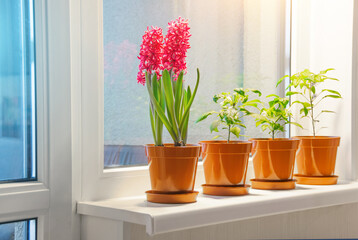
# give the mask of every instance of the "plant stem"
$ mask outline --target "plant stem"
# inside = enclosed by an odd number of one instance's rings
[[[230,124],[228,130],[228,132],[229,130],[228,135],[227,143],[229,143],[230,139],[230,135],[231,131],[230,132],[231,126]]]
[[[316,133],[315,128],[314,113],[313,106],[313,101],[312,97],[313,99],[312,93],[313,92],[309,91],[309,96],[310,100],[311,112],[310,110],[311,114],[312,125],[313,131],[313,135],[315,138]]]
[[[272,134],[272,140],[274,140],[275,136],[274,132],[275,132],[273,129]]]

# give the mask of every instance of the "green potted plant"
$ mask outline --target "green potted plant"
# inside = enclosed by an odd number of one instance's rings
[[[203,185],[203,193],[211,195],[244,195],[248,193],[248,185],[245,185],[248,161],[252,143],[248,141],[244,141],[232,140],[233,137],[239,138],[241,131],[240,127],[246,128],[243,122],[243,118],[250,113],[249,107],[257,108],[258,100],[249,100],[249,93],[257,93],[260,97],[261,93],[257,90],[237,88],[233,93],[225,92],[214,96],[213,101],[221,106],[221,111],[210,111],[202,115],[196,122],[202,121],[209,116],[214,116],[215,120],[210,124],[210,132],[218,132],[221,127],[222,132],[226,132],[225,136],[220,134],[215,136],[212,141],[201,141],[203,162],[206,184]],[[220,141],[216,138],[221,138],[226,139]]]
[[[148,201],[160,203],[182,203],[195,202],[198,192],[194,191],[195,178],[196,174],[198,159],[201,153],[201,145],[187,144],[189,115],[191,106],[194,100],[198,87],[200,75],[197,69],[197,80],[193,92],[190,87],[185,88],[183,78],[186,71],[186,60],[185,60],[187,49],[190,48],[189,41],[190,36],[188,22],[189,21],[179,18],[169,23],[167,35],[164,37],[162,33],[162,29],[157,27],[148,28],[144,35],[139,56],[140,62],[137,79],[139,83],[146,85],[150,99],[149,111],[152,131],[155,144],[147,144],[145,148],[148,159],[151,184],[152,190],[146,192]],[[165,144],[162,142],[163,124],[173,140],[173,144]]]
[[[294,95],[300,98],[292,103],[298,104],[301,106],[300,111],[301,118],[310,118],[312,136],[297,136],[296,138],[301,140],[300,146],[296,156],[297,166],[297,173],[295,177],[300,184],[314,184],[323,185],[336,184],[338,177],[334,175],[337,151],[340,141],[340,137],[336,136],[317,136],[318,129],[317,125],[320,121],[320,117],[324,114],[329,113],[333,113],[333,111],[324,109],[318,111],[317,109],[327,98],[340,99],[342,95],[337,91],[320,87],[325,81],[330,80],[338,81],[338,79],[326,76],[326,73],[335,69],[329,68],[330,69],[323,70],[316,74],[306,69],[291,76],[285,76],[277,83],[280,84],[285,78],[289,77],[290,81],[288,88],[292,88],[292,91],[288,91],[287,95]]]
[[[267,96],[267,98],[271,98],[267,106],[263,104],[261,106],[260,113],[249,114],[256,120],[256,126],[259,126],[263,132],[268,131],[272,138],[259,138],[249,139],[253,142],[252,155],[255,175],[255,179],[251,179],[252,188],[259,189],[291,189],[295,188],[295,182],[293,179],[293,174],[296,150],[298,149],[299,141],[298,139],[288,138],[276,138],[278,132],[285,132],[285,124],[294,124],[300,127],[300,125],[290,120],[292,114],[289,107],[289,97],[282,98],[276,95],[272,94]]]

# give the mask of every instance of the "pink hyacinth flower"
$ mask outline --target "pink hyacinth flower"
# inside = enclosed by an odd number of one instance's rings
[[[190,35],[191,37],[190,31],[189,33],[190,28],[188,24],[188,20],[187,20],[180,17],[175,20],[168,23],[168,31],[164,41],[163,57],[162,60],[164,69],[171,70],[174,74],[176,80],[178,75],[182,71],[187,72],[186,59],[186,55],[187,51],[190,47],[189,40]]]
[[[157,27],[151,27],[151,29],[148,27],[143,36],[143,40],[141,46],[140,52],[138,58],[140,61],[139,67],[139,71],[137,75],[137,81],[143,85],[145,85],[146,80],[145,77],[145,72],[151,74],[155,72],[159,76],[162,69],[163,43],[163,39],[162,29]]]

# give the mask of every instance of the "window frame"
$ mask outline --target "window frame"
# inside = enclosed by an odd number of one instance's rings
[[[80,1],[76,0],[70,2],[64,1],[34,0],[36,67],[36,106],[37,112],[36,116],[37,124],[37,181],[6,183],[0,184],[0,222],[16,221],[26,219],[37,219],[37,240],[80,239],[80,219],[75,210],[76,200],[80,198],[80,179],[79,174],[80,170],[76,164],[80,161],[72,161],[71,122],[71,82],[74,71],[71,67],[71,38],[70,15],[74,19],[78,13]]]
[[[103,0],[86,0],[86,4],[81,4],[81,44],[77,45],[86,50],[81,52],[81,88],[76,89],[76,94],[73,94],[74,108],[82,110],[75,112],[74,119],[80,119],[79,128],[74,129],[79,139],[77,139],[78,145],[81,145],[81,151],[76,155],[82,159],[82,200],[89,201],[142,194],[150,188],[149,173],[147,166],[140,166],[124,167],[104,169],[104,131],[103,106],[104,102],[103,93],[104,86],[103,47]],[[283,43],[279,53],[285,60],[280,67],[280,71],[282,75],[289,74],[290,58],[286,56],[290,54],[291,43],[289,38],[290,34],[286,34],[290,29],[290,21],[284,21],[284,23],[280,26],[282,30],[280,34]],[[204,181],[204,177],[202,163],[199,163],[196,179],[196,187],[199,187]],[[285,5],[285,14],[282,18],[290,18],[291,4],[291,0],[286,0]],[[278,90],[283,93],[285,88],[283,87]],[[252,168],[252,162],[249,167]]]
[[[36,161],[37,169],[37,180],[23,181],[19,182],[13,181],[2,183],[0,185],[0,201],[4,203],[0,211],[0,222],[16,221],[17,220],[33,218],[38,218],[38,225],[41,221],[42,214],[37,214],[37,212],[41,212],[49,207],[49,196],[47,172],[46,170],[47,166],[47,151],[45,143],[47,142],[47,122],[45,117],[47,113],[46,98],[45,92],[46,86],[46,62],[45,53],[46,49],[42,47],[46,42],[46,28],[44,16],[44,6],[41,0],[34,0],[34,12],[38,12],[34,16],[35,26],[35,47],[36,51],[35,55],[36,61],[36,90],[37,95],[36,108],[37,112],[36,115],[37,125],[41,125],[45,128],[36,128],[37,132],[37,157]]]
[[[351,142],[352,148],[352,170],[351,168],[352,176],[352,180],[358,181],[358,160],[357,158],[358,154],[358,150],[356,146],[358,146],[358,109],[354,106],[358,106],[358,95],[357,97],[358,89],[358,5],[357,1],[354,1],[353,16],[353,33],[352,66],[352,127],[351,125],[352,131],[352,144]]]

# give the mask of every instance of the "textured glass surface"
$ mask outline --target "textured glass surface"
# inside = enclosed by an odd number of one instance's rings
[[[180,16],[188,19],[192,35],[187,59],[188,73],[185,77],[185,83],[194,86],[196,78],[196,68],[200,68],[201,80],[197,95],[191,109],[188,143],[196,143],[202,140],[210,140],[214,135],[209,132],[210,119],[198,124],[193,123],[201,114],[216,107],[212,100],[213,95],[225,91],[231,91],[237,87],[259,88],[264,94],[277,93],[275,86],[284,58],[281,53],[281,46],[285,38],[282,27],[285,23],[285,1],[269,0],[213,0],[209,1],[201,0],[178,0],[174,1],[160,0],[153,1],[141,0],[134,1],[128,0],[119,1],[113,0],[103,0],[104,39],[104,120],[105,166],[137,165],[147,163],[144,152],[143,144],[153,143],[148,110],[148,96],[146,88],[137,83],[136,77],[139,61],[137,57],[139,52],[142,36],[148,25],[158,26],[163,28],[165,35],[168,22]],[[253,137],[268,136],[257,129],[253,121],[246,121],[247,128],[243,134]],[[173,142],[164,129],[164,142]]]
[[[33,0],[1,0],[0,3],[0,107],[0,182],[9,181],[21,181],[35,179],[36,175],[35,161],[36,157],[35,100],[35,61]]]
[[[0,240],[35,240],[37,239],[36,234],[36,219],[30,219],[32,220],[16,221],[17,222],[0,223]]]

